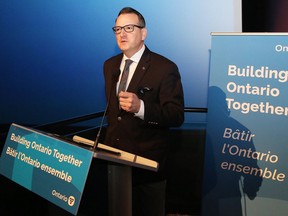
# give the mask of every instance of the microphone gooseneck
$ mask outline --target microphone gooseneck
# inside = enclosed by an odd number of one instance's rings
[[[108,100],[107,101],[107,102],[104,113],[103,114],[100,125],[95,141],[93,147],[93,149],[96,149],[98,145],[99,141],[99,138],[101,133],[102,127],[103,129],[104,119],[105,117],[110,103],[111,95],[113,91],[113,87],[116,83],[120,74],[120,69],[119,69],[115,71],[114,71],[112,75],[112,82],[111,89]]]

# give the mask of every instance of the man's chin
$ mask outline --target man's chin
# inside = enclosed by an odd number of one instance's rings
[[[125,45],[120,44],[122,45],[118,47],[120,48],[119,49],[124,52],[125,51],[129,50],[127,49],[129,48]]]

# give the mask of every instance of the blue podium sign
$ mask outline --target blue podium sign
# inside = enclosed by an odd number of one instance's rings
[[[14,124],[12,124],[10,128],[0,160],[0,173],[13,181],[73,214],[77,214],[78,209],[93,155],[93,151],[69,143],[44,133]]]
[[[206,140],[202,216],[218,216],[231,215],[235,216],[250,215],[256,216],[261,215],[286,215],[288,211],[288,184],[287,180],[288,122],[288,34],[282,33],[239,33],[230,34],[216,33],[212,35],[210,77],[208,100],[207,133]]]

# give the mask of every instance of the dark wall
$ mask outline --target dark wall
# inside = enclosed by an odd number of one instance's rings
[[[288,1],[286,0],[242,0],[242,28],[243,32],[287,32],[288,30]]]
[[[243,32],[261,32],[265,31],[266,28],[267,30],[267,7],[268,1],[266,0],[242,0],[242,28]]]

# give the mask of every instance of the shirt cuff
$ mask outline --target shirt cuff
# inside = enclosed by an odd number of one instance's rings
[[[140,100],[140,108],[138,112],[134,114],[136,115],[135,116],[143,120],[144,120],[144,114],[145,108],[143,100]]]

